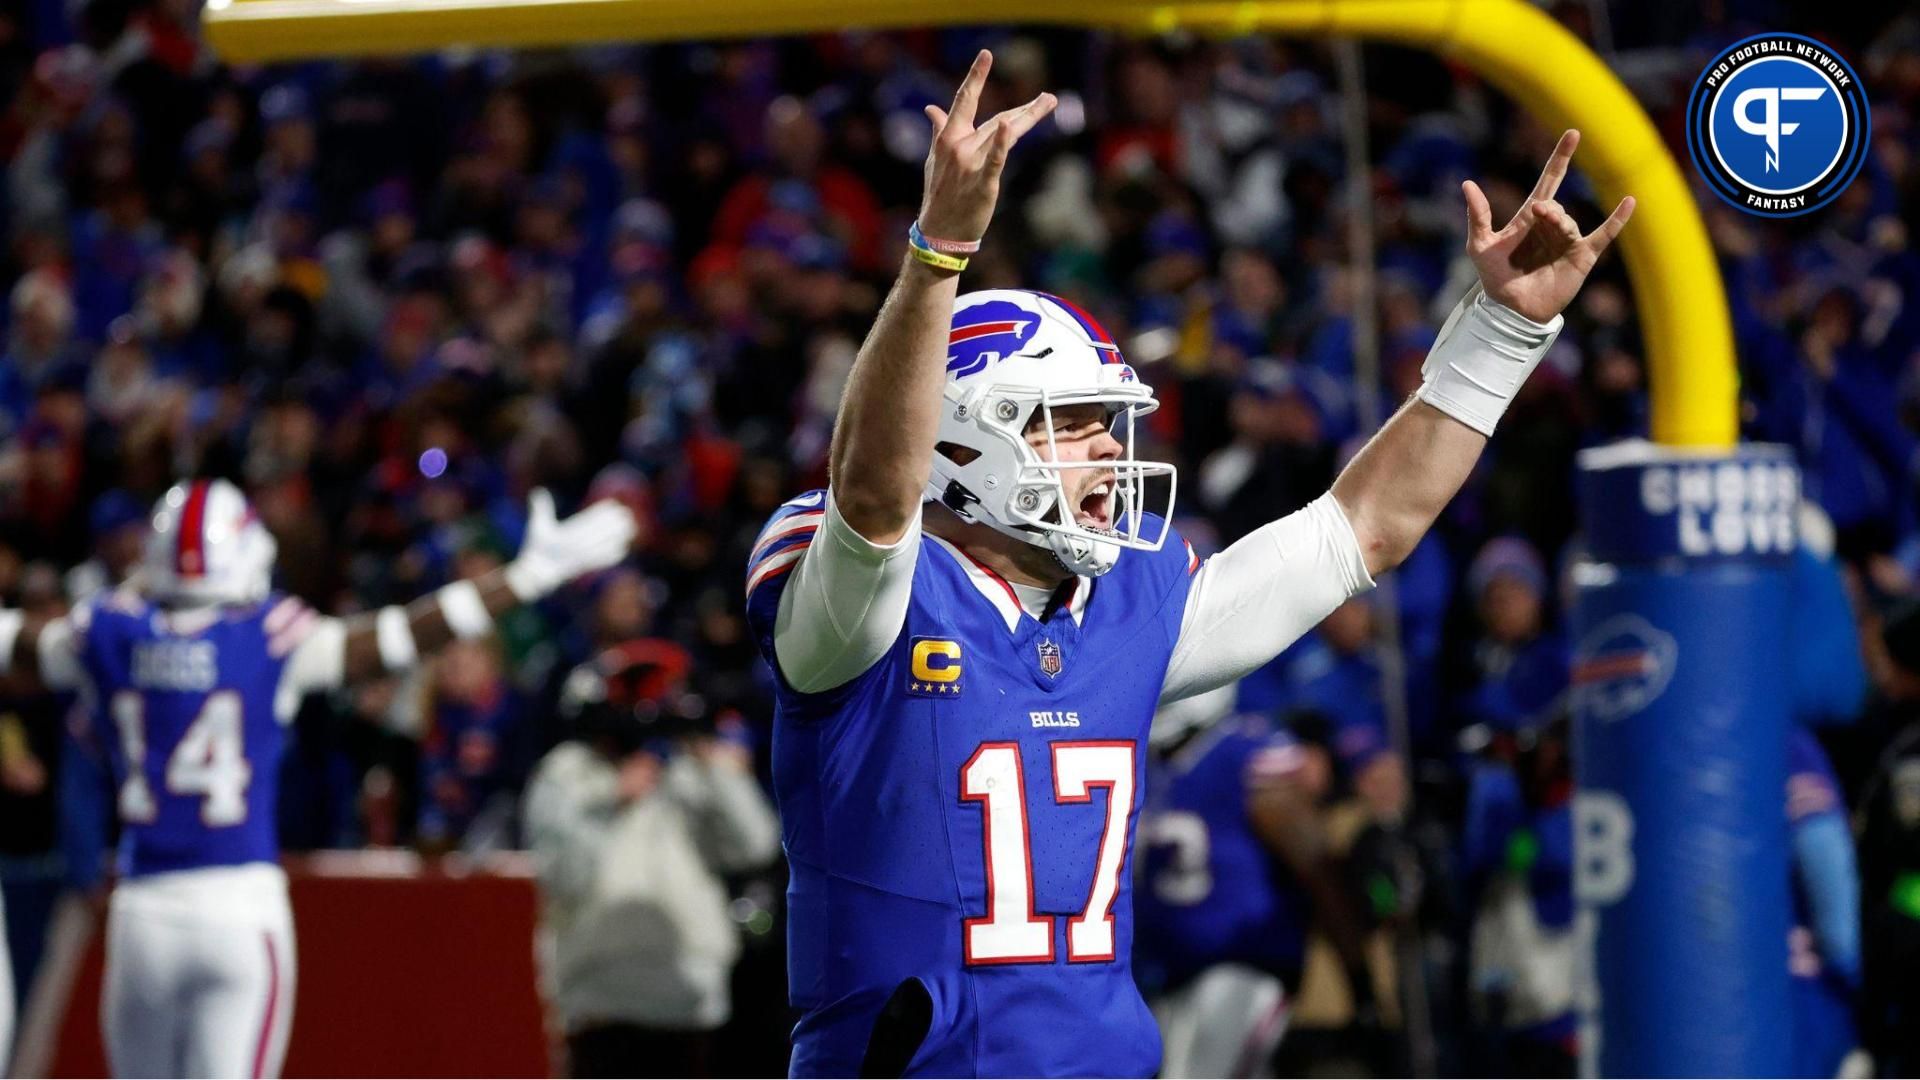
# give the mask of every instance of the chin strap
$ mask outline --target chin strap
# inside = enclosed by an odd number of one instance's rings
[[[1109,572],[1117,562],[1122,549],[1114,542],[1061,533],[1046,533],[1044,546],[1051,551],[1064,569],[1073,574],[1097,577]],[[1085,551],[1075,551],[1083,545]]]

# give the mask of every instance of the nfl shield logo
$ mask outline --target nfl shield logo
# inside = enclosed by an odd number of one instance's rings
[[[1062,656],[1060,648],[1050,641],[1042,639],[1037,645],[1040,670],[1050,677],[1057,677],[1062,669]]]

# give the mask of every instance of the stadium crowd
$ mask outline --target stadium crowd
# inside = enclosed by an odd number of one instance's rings
[[[1135,40],[1068,31],[947,31],[237,68],[219,64],[198,36],[189,0],[44,1],[0,13],[0,282],[0,597],[47,614],[127,574],[153,498],[180,475],[239,479],[281,542],[280,586],[335,613],[368,610],[495,567],[517,546],[526,491],[546,485],[567,505],[613,496],[640,513],[645,538],[628,566],[502,621],[497,642],[457,645],[417,675],[307,704],[286,766],[281,832],[290,849],[398,845],[480,852],[522,844],[520,796],[538,759],[570,733],[558,703],[569,672],[615,646],[674,642],[715,737],[745,744],[766,769],[770,692],[741,620],[741,569],[755,533],[781,499],[822,482],[840,385],[891,276],[919,196],[926,120],[982,42],[999,56],[985,112],[1054,89],[1062,103],[1014,156],[1000,214],[965,287],[1037,287],[1072,297],[1100,318],[1163,398],[1152,439],[1185,472],[1178,525],[1203,555],[1320,494],[1376,420],[1411,393],[1440,319],[1469,282],[1458,181],[1479,177],[1504,221],[1555,139],[1468,72],[1419,53],[1368,49],[1369,172],[1349,174],[1332,52],[1313,42]],[[1354,602],[1239,689],[1238,708],[1265,711],[1323,747],[1375,830],[1416,855],[1420,886],[1385,854],[1360,889],[1376,917],[1477,956],[1423,967],[1442,1026],[1454,1070],[1570,1063],[1571,1004],[1482,956],[1516,932],[1539,954],[1572,924],[1565,572],[1579,545],[1570,478],[1578,449],[1647,432],[1647,368],[1621,261],[1608,260],[1567,313],[1567,330],[1509,415],[1476,475],[1387,591]],[[1876,985],[1860,935],[1920,958],[1920,951],[1920,410],[1920,18],[1832,27],[1871,89],[1873,150],[1856,183],[1825,212],[1785,223],[1750,218],[1699,192],[1732,304],[1742,369],[1743,434],[1797,448],[1822,550],[1806,556],[1809,681],[1790,817],[1857,825],[1859,901],[1851,922],[1822,901],[1852,869],[1811,872],[1813,968],[1871,1033],[1914,1029],[1908,987]],[[86,806],[84,748],[65,739],[61,702],[11,683],[0,706],[0,850],[14,867],[64,851],[75,882],[97,880],[105,808]],[[1622,4],[1605,32],[1629,80],[1669,135],[1706,49],[1784,17],[1783,5],[1734,4],[1712,17],[1674,5]],[[1375,311],[1359,312],[1347,232],[1355,184],[1373,215]],[[1379,401],[1361,401],[1354,356],[1360,318],[1377,326]],[[744,1021],[775,1032],[785,1020],[775,983]],[[1563,198],[1588,227],[1602,217],[1577,175]],[[1401,768],[1387,717],[1404,713],[1413,769]],[[1593,9],[1569,3],[1557,14],[1591,38]]]

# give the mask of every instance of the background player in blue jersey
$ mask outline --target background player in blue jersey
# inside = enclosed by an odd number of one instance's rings
[[[421,654],[454,640],[491,633],[494,614],[544,595],[574,576],[614,564],[627,553],[636,525],[626,507],[604,502],[559,522],[544,491],[535,493],[525,544],[513,564],[483,579],[449,585],[412,604],[343,623],[269,590],[277,546],[240,491],[227,481],[203,480],[174,486],[156,507],[140,570],[131,586],[85,600],[65,617],[34,623],[16,611],[0,610],[0,666],[35,671],[49,687],[77,690],[110,761],[122,828],[117,885],[110,904],[102,1015],[110,1063],[120,1076],[277,1076],[290,1029],[294,975],[292,923],[274,828],[278,765],[285,730],[305,693],[413,665]]]
[[[800,1012],[790,1069],[798,1075],[1150,1075],[1160,1063],[1160,1037],[1131,977],[1130,853],[1154,707],[1225,684],[1253,670],[1408,553],[1468,475],[1504,409],[1560,329],[1559,314],[1633,210],[1629,199],[1587,236],[1553,200],[1578,138],[1569,131],[1514,220],[1496,232],[1485,195],[1468,183],[1469,249],[1481,280],[1441,330],[1418,393],[1355,458],[1328,493],[1295,514],[1257,529],[1203,565],[1170,531],[1173,467],[1134,456],[1136,427],[1158,402],[1094,318],[1062,298],[1008,289],[958,295],[957,276],[991,220],[1003,165],[1016,140],[1054,108],[1049,94],[975,124],[991,56],[981,52],[948,110],[927,108],[935,129],[919,216],[900,275],[850,373],[830,451],[831,486],[780,507],[747,563],[748,614],[759,646],[779,674],[773,769],[790,867],[790,996]]]
[[[1264,1076],[1288,1023],[1289,991],[1299,986],[1310,923],[1318,923],[1336,949],[1361,1012],[1369,1012],[1373,990],[1356,913],[1362,904],[1346,887],[1318,822],[1318,801],[1329,788],[1330,772],[1296,738],[1255,713],[1215,721],[1203,703],[1231,688],[1168,705],[1153,721],[1147,802],[1140,821],[1136,964],[1139,983],[1152,999],[1166,1045],[1161,1075],[1168,1077]]]

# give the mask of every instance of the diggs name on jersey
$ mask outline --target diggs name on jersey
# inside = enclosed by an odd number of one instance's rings
[[[212,641],[154,640],[136,643],[132,651],[132,681],[135,688],[187,692],[208,692],[215,687],[218,669],[218,650]]]

